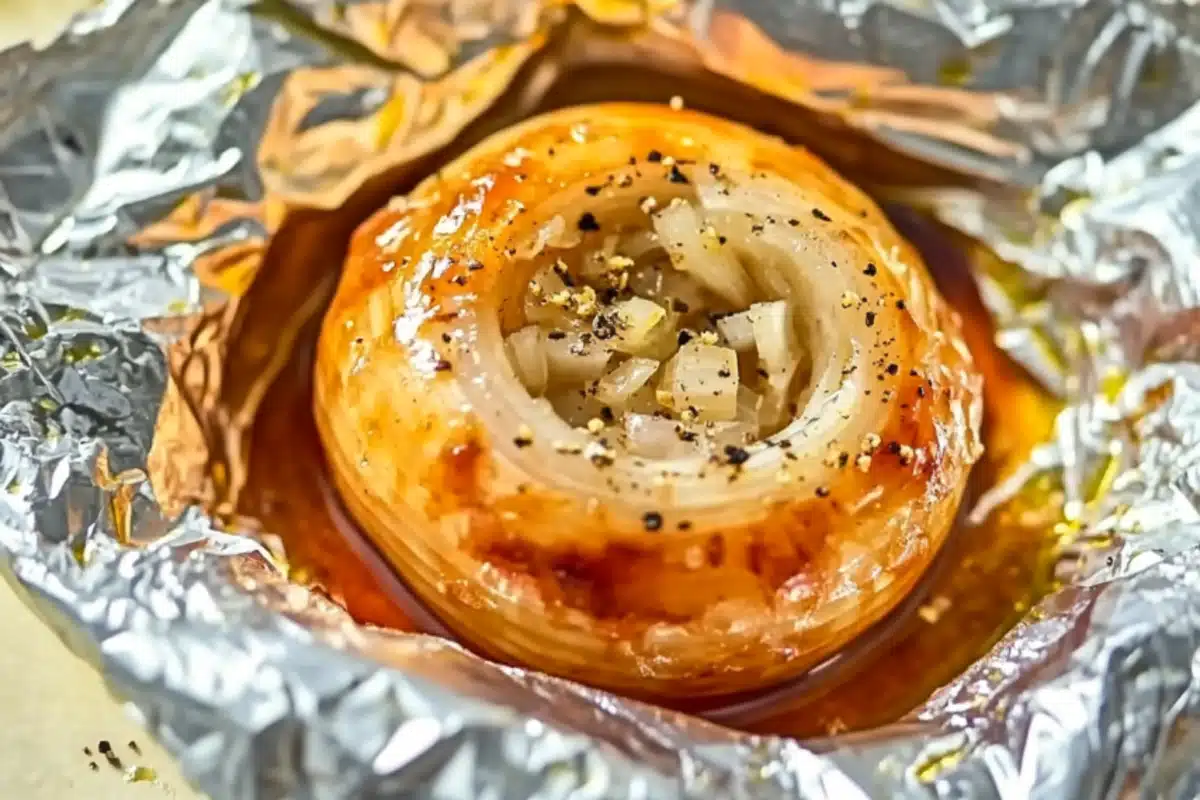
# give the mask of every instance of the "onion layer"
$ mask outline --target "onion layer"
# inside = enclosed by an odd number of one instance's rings
[[[923,264],[871,201],[807,152],[727,121],[667,107],[617,104],[561,110],[495,135],[373,217],[356,234],[339,290],[324,323],[317,359],[315,413],[335,484],[348,510],[413,590],[462,641],[487,655],[665,704],[737,694],[793,677],[839,649],[899,604],[929,564],[950,528],[971,464],[979,457],[980,382],[953,315],[934,289]]]

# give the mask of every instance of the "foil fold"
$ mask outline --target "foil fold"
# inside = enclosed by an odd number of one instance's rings
[[[45,53],[22,48],[0,54],[0,416],[0,559],[5,574],[77,651],[91,659],[202,789],[215,797],[630,798],[1006,798],[1197,797],[1200,623],[1200,239],[1194,11],[1184,4],[841,4],[726,2],[428,3],[265,3],[119,1],[86,13]],[[1061,585],[977,663],[904,720],[874,731],[808,742],[739,734],[530,672],[493,666],[443,641],[358,628],[338,608],[285,579],[272,549],[190,508],[163,508],[147,478],[157,418],[175,368],[162,346],[209,330],[196,319],[228,324],[272,236],[296,208],[337,206],[373,172],[411,163],[444,147],[521,76],[558,27],[583,14],[604,25],[652,28],[691,41],[715,70],[843,120],[880,141],[977,179],[968,189],[938,190],[914,199],[943,222],[987,244],[999,259],[975,266],[1001,344],[1063,402],[1053,438],[975,509],[980,514],[1041,476],[1063,489]],[[807,93],[732,56],[767,30],[784,65],[808,64],[824,80],[840,61],[867,64],[866,89]],[[311,154],[333,148],[347,157],[318,163]]]

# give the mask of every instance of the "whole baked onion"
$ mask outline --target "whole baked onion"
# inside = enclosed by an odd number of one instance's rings
[[[980,454],[981,383],[954,316],[937,293],[920,259],[869,199],[804,150],[719,118],[663,106],[608,104],[555,111],[493,136],[378,213],[359,230],[319,342],[314,410],[335,486],[348,512],[416,595],[456,637],[488,656],[674,706],[755,691],[799,675],[878,622],[913,590],[950,531],[970,467]]]

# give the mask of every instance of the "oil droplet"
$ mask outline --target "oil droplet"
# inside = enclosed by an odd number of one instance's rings
[[[937,76],[937,82],[944,86],[963,86],[971,80],[973,69],[969,56],[965,54],[945,59],[939,66]]]
[[[157,778],[157,774],[155,770],[149,767],[139,765],[129,767],[126,771],[124,777],[127,783],[154,782]]]
[[[962,750],[956,749],[932,757],[915,768],[915,776],[921,783],[931,783],[941,774],[957,765],[963,759]]]

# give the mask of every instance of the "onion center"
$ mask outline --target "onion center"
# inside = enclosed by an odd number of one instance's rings
[[[703,173],[703,190],[696,188],[697,170],[676,167],[680,180],[656,186],[613,183],[563,195],[547,204],[602,209],[602,214],[586,211],[575,217],[556,208],[540,209],[547,220],[517,254],[526,268],[513,271],[527,280],[514,286],[501,318],[507,358],[539,413],[552,414],[614,456],[627,455],[650,461],[717,458],[737,461],[746,451],[795,420],[813,369],[811,330],[805,326],[792,266],[763,255],[764,243],[756,240],[768,225],[797,226],[797,220],[762,219],[757,211],[707,207],[703,193],[721,192],[723,176]],[[578,450],[578,438],[562,444]]]

